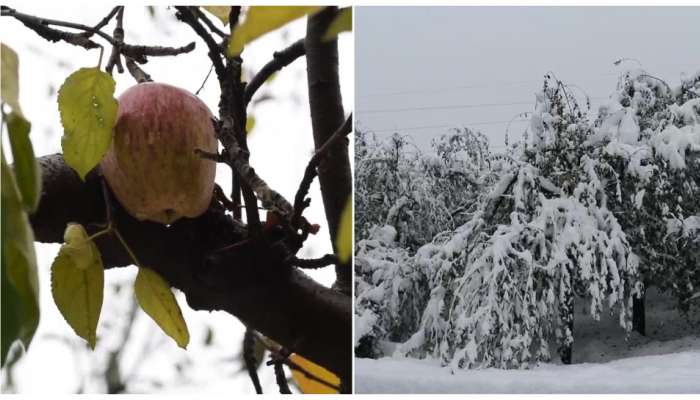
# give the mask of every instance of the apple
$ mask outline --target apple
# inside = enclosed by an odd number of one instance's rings
[[[216,164],[195,154],[195,148],[213,153],[217,151],[217,142],[211,112],[199,98],[185,90],[168,84],[149,82],[139,84],[128,89],[119,98],[119,107],[110,148],[100,163],[103,175],[115,196],[128,213],[138,219],[170,224],[182,217],[198,217],[208,208],[213,194]]]

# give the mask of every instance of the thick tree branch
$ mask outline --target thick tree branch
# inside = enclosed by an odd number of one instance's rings
[[[319,285],[300,271],[287,265],[272,248],[270,242],[276,238],[258,241],[251,240],[232,251],[215,251],[235,243],[240,243],[247,238],[247,227],[225,215],[224,208],[214,201],[208,211],[196,219],[183,218],[170,226],[134,220],[116,203],[112,216],[113,222],[144,265],[154,269],[173,286],[185,293],[188,304],[195,310],[222,310],[236,316],[247,325],[305,357],[329,369],[344,379],[350,379],[351,301],[350,297]],[[91,234],[97,231],[97,225],[105,222],[104,202],[100,177],[93,173],[83,183],[71,168],[66,165],[61,155],[42,156],[39,160],[42,172],[43,189],[39,208],[30,219],[38,242],[62,242],[64,230],[68,222],[82,223]],[[106,269],[131,265],[130,258],[114,237],[106,235],[96,239]]]
[[[340,89],[338,69],[338,51],[337,40],[323,41],[322,39],[330,24],[337,14],[337,7],[329,7],[309,18],[305,43],[308,84],[311,118],[316,149],[320,148],[333,134],[345,119]],[[341,215],[347,201],[351,197],[352,182],[348,151],[348,141],[335,143],[327,152],[327,156],[319,163],[318,172],[324,206],[334,247]],[[349,294],[352,278],[350,263],[336,266],[336,287]]]

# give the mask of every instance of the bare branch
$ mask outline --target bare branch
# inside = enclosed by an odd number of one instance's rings
[[[99,36],[114,46],[120,47],[120,50],[123,55],[133,58],[139,63],[143,63],[147,62],[146,56],[173,56],[192,51],[195,47],[194,42],[184,46],[175,48],[171,47],[150,46],[123,44],[119,45],[118,41],[113,37],[96,28],[106,19],[104,19],[94,27],[76,23],[38,17],[22,13],[6,6],[2,6],[1,15],[15,18],[44,38],[50,41],[55,42],[61,40],[74,45],[83,47],[87,49],[102,47],[88,38],[94,34]],[[50,28],[51,25],[80,30],[84,33],[77,33],[61,31],[56,29]]]
[[[258,365],[254,354],[256,337],[253,330],[246,326],[246,330],[244,334],[243,347],[243,355],[245,366],[257,394],[263,394],[263,392],[257,371]]]
[[[146,73],[143,69],[141,69],[131,57],[125,57],[126,61],[126,66],[129,72],[132,76],[138,83],[151,82],[153,81],[150,75]]]
[[[285,49],[274,53],[273,55],[273,59],[264,66],[251,80],[246,87],[245,92],[245,101],[247,105],[250,102],[254,94],[271,75],[290,64],[298,58],[305,55],[304,40],[300,39]]]
[[[330,149],[338,142],[352,132],[352,115],[351,113],[345,121],[316,152],[312,157],[307,166],[303,177],[295,196],[294,205],[294,213],[292,219],[292,225],[296,227],[300,225],[299,224],[303,210],[308,206],[309,202],[304,199],[308,192],[311,184],[318,173],[317,168],[324,157],[326,157]]]
[[[295,257],[291,257],[289,264],[303,269],[317,269],[336,264],[339,262],[336,256],[332,254],[327,254],[322,257],[317,259],[302,259]]]
[[[211,20],[202,11],[199,7],[194,7],[193,10],[197,17],[204,22],[204,23],[209,29],[211,31],[219,36],[223,39],[229,38],[227,34],[226,34],[213,24]]]
[[[123,73],[124,71],[123,66],[121,62],[120,47],[123,45],[124,39],[123,20],[124,6],[120,6],[117,10],[116,19],[116,26],[113,32],[113,36],[117,44],[112,47],[112,51],[109,59],[106,65],[105,69],[111,76],[114,65],[116,66],[119,73]]]

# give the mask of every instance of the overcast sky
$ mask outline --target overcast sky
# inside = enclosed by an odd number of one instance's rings
[[[533,110],[535,92],[541,87],[543,74],[551,70],[563,82],[579,85],[593,100],[594,110],[614,90],[618,75],[625,68],[638,67],[636,61],[628,61],[617,67],[612,64],[617,58],[637,59],[649,73],[665,80],[672,86],[678,85],[682,73],[693,73],[700,68],[700,7],[358,7],[355,14],[356,42],[356,101],[358,126],[385,136],[396,130],[404,134],[411,134],[421,148],[429,146],[430,139],[446,131],[448,126],[468,126],[486,133],[496,151],[502,146],[507,122],[520,113]],[[522,133],[526,123],[516,121],[510,127],[511,136]],[[398,113],[385,110],[408,108]],[[433,109],[446,105],[453,108]]]

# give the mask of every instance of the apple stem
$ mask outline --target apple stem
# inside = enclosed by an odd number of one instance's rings
[[[110,226],[109,225],[106,229],[99,231],[92,235],[87,238],[91,241],[99,237],[112,232],[113,228]]]

